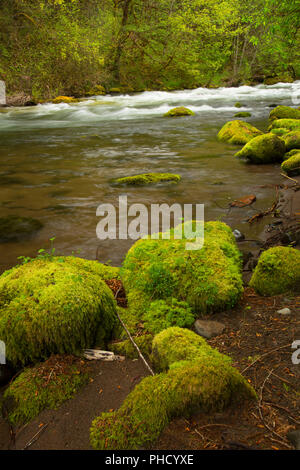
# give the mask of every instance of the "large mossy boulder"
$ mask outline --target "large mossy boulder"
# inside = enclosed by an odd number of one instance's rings
[[[236,158],[246,159],[253,163],[258,164],[262,164],[273,163],[282,161],[286,150],[284,141],[279,137],[271,133],[256,137],[243,147],[243,149],[236,154]]]
[[[164,117],[175,117],[188,116],[192,116],[196,114],[191,110],[185,107],[181,106],[182,107],[177,107],[173,108],[164,114]]]
[[[7,271],[0,276],[0,339],[5,342],[7,362],[15,366],[22,365],[48,358],[51,354],[76,353],[85,348],[92,347],[96,342],[101,344],[110,337],[115,321],[116,306],[113,294],[104,281],[107,277],[106,267],[97,262],[85,260],[73,257],[51,257],[47,259],[37,259]],[[114,277],[110,272],[109,276]]]
[[[300,119],[300,111],[297,109],[286,106],[278,106],[270,112],[270,120],[272,121],[278,119]]]
[[[300,130],[300,120],[298,119],[277,119],[273,121],[268,130],[271,131],[274,129],[286,129],[288,133],[288,131],[295,131]]]
[[[112,181],[112,183],[120,185],[128,185],[139,186],[158,183],[163,182],[173,182],[177,183],[181,180],[180,176],[176,174],[166,173],[147,173],[126,177],[118,178]]]
[[[204,228],[204,245],[202,249],[186,250],[187,239],[185,233],[192,227],[190,221],[162,234],[158,234],[159,239],[144,238],[136,242],[127,253],[121,272],[121,277],[127,294],[129,309],[138,324],[142,319],[151,324],[153,331],[158,332],[159,318],[161,318],[161,329],[165,328],[165,322],[174,319],[174,309],[182,312],[186,308],[186,316],[192,321],[191,313],[209,313],[232,307],[239,299],[243,291],[241,273],[241,260],[232,231],[226,224],[219,222],[206,222]],[[159,309],[159,315],[149,315],[148,310],[153,313],[155,309]],[[164,300],[165,304],[153,305],[157,300]],[[187,306],[180,304],[174,304],[174,299],[180,302],[186,302]],[[183,231],[183,236],[180,240],[177,235]],[[162,318],[165,310],[166,317]]]
[[[218,133],[218,139],[221,141],[236,145],[244,145],[251,141],[254,138],[262,134],[262,132],[250,124],[246,122],[239,120],[231,121],[226,123]]]
[[[5,217],[0,217],[0,243],[19,241],[24,240],[30,238],[38,232],[43,226],[43,225],[39,220],[27,217],[11,216]]]
[[[291,176],[295,176],[300,175],[300,150],[299,152],[294,154],[294,155],[287,159],[281,164],[281,168],[287,175]]]
[[[204,340],[192,332],[178,328],[171,328],[162,332],[154,339],[153,350],[159,370],[166,371],[157,375],[143,379],[128,396],[119,410],[114,412],[104,413],[92,422],[90,438],[93,448],[100,450],[138,449],[154,442],[163,430],[174,417],[190,414],[198,411],[202,412],[221,411],[229,405],[240,402],[246,399],[255,399],[256,395],[253,389],[237,370],[231,366],[231,359],[212,349]]]
[[[266,296],[270,296],[282,294],[288,292],[300,292],[300,251],[289,247],[283,247],[279,246],[267,250],[260,256],[258,264],[254,271],[253,275],[250,282],[250,286],[254,288],[259,295]]]
[[[293,131],[288,133],[283,136],[283,139],[285,143],[287,152],[294,149],[300,149],[300,129],[297,131]]]
[[[53,104],[62,104],[60,103],[70,104],[79,102],[79,100],[73,97],[65,96],[59,96],[55,98],[52,101]]]

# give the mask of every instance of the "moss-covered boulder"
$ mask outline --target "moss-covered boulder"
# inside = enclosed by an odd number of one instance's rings
[[[254,288],[256,292],[263,296],[270,296],[282,294],[291,291],[296,292],[300,292],[300,251],[289,247],[283,247],[279,246],[267,250],[260,256],[258,264],[254,271],[253,275],[250,282],[250,286]]]
[[[278,119],[300,119],[300,111],[294,108],[293,108],[286,106],[278,106],[270,112],[270,120],[272,121]]]
[[[130,359],[134,359],[139,357],[137,350],[129,339],[123,341],[113,342],[109,344],[109,350],[113,352],[118,355],[125,356]],[[136,336],[133,338],[135,342],[144,356],[150,358],[152,350],[152,344],[153,336],[150,334],[145,334],[140,336]]]
[[[46,361],[35,366],[25,368],[8,387],[5,392],[3,398],[3,409],[9,421],[13,425],[18,425],[27,423],[37,417],[39,413],[45,409],[56,409],[65,401],[72,398],[78,389],[83,385],[87,383],[89,375],[87,366],[85,362],[73,356],[65,355],[67,356],[53,356]]]
[[[242,108],[243,106],[244,105],[239,102],[237,102],[237,104],[236,102],[234,106],[237,108]]]
[[[192,322],[192,317],[197,313],[208,313],[231,307],[238,301],[243,290],[242,286],[240,254],[231,230],[226,224],[219,222],[207,222],[204,228],[204,244],[203,248],[190,251],[186,249],[187,238],[186,231],[191,227],[191,223],[182,224],[166,233],[158,235],[159,239],[144,238],[136,242],[127,253],[121,272],[121,277],[126,290],[129,308],[132,318],[136,318],[136,324],[145,319],[152,331],[165,328],[167,322],[183,321]],[[176,303],[172,299],[188,303],[189,310],[185,304]],[[164,303],[152,304],[158,300],[164,300]],[[178,234],[183,232],[182,238],[178,240]],[[155,314],[156,307],[159,307],[159,312]]]
[[[147,174],[142,174],[126,177],[118,178],[113,180],[112,183],[116,184],[125,185],[145,185],[158,183],[163,182],[172,182],[176,183],[180,181],[181,177],[177,174],[165,173],[145,173]]]
[[[300,128],[298,131],[294,131],[287,133],[289,134],[284,135],[283,139],[285,143],[286,147],[286,151],[289,151],[295,149],[300,149]]]
[[[244,145],[251,141],[254,138],[262,134],[262,132],[250,124],[246,122],[238,120],[230,121],[226,123],[218,133],[218,139],[221,141],[236,145]]]
[[[73,97],[63,96],[58,96],[52,100],[52,103],[57,104],[64,103],[68,104],[77,103],[79,100]]]
[[[173,108],[166,113],[165,112],[164,117],[174,117],[187,116],[191,116],[196,114],[191,110],[185,107],[181,106],[182,107],[177,107]]]
[[[295,149],[291,150],[284,155],[284,160],[288,160],[291,157],[298,154],[299,153],[300,153],[299,149]]]
[[[300,151],[287,159],[281,164],[281,168],[287,175],[294,176],[300,175]]]
[[[99,450],[138,449],[154,442],[159,436],[162,431],[175,416],[189,415],[197,411],[205,412],[220,411],[230,404],[239,402],[245,399],[252,399],[256,398],[255,392],[249,384],[231,364],[231,360],[208,346],[204,339],[199,338],[195,333],[177,328],[172,328],[164,331],[155,338],[153,346],[160,369],[167,371],[157,375],[143,379],[128,396],[119,410],[114,412],[104,413],[93,421],[91,428],[90,440],[93,448]]]
[[[51,257],[47,259],[37,259],[7,271],[0,276],[0,339],[6,343],[6,353],[7,361],[13,365],[22,365],[48,358],[51,354],[75,353],[85,348],[93,346],[95,342],[103,342],[109,338],[115,322],[116,305],[113,294],[104,281],[106,273],[106,267],[97,262],[85,260],[73,257]]]
[[[31,237],[37,233],[43,226],[43,225],[39,220],[27,217],[11,216],[5,217],[0,217],[0,243],[10,242],[23,240]]]
[[[96,85],[85,93],[86,96],[94,96],[105,95],[106,93],[106,89],[101,85]]]
[[[236,154],[236,157],[249,160],[251,163],[260,164],[264,164],[277,162],[281,162],[286,151],[285,144],[283,140],[279,137],[271,133],[256,137],[243,147],[243,149]]]
[[[284,136],[290,132],[289,129],[281,128],[273,128],[275,129],[271,129],[270,132],[278,136]]]
[[[233,116],[237,118],[242,118],[251,117],[252,115],[251,113],[247,112],[241,112],[237,113]]]
[[[293,131],[300,130],[300,120],[298,119],[276,119],[270,125],[268,130],[270,131],[273,129],[286,129],[290,131]]]

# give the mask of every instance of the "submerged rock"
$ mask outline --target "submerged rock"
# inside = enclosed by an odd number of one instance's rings
[[[285,135],[284,135],[283,139],[285,143],[287,152],[294,149],[300,149],[300,128],[298,131],[294,131],[290,132]]]
[[[249,285],[255,289],[257,293],[263,296],[270,296],[277,295],[292,291],[293,292],[300,292],[300,251],[292,248],[279,246],[280,247],[273,247],[262,253],[259,259],[258,265],[255,269]]]
[[[300,111],[294,108],[286,106],[278,106],[270,112],[270,120],[272,121],[278,119],[300,119]]]
[[[236,113],[234,116],[234,117],[241,118],[251,117],[252,115],[251,113],[247,112],[238,112],[240,113]]]
[[[187,108],[182,106],[183,107],[176,107],[170,110],[166,113],[165,112],[164,117],[173,117],[188,116],[195,115],[195,113],[191,110]]]
[[[276,135],[271,133],[256,137],[243,147],[244,148],[235,155],[237,158],[248,159],[252,163],[258,164],[262,164],[278,162],[282,162],[286,150],[284,141]]]
[[[85,348],[92,347],[96,341],[102,342],[109,337],[114,326],[116,309],[115,301],[112,293],[104,281],[110,273],[113,268],[104,266],[97,262],[73,257],[51,257],[43,259],[36,259],[5,272],[0,277],[0,338],[6,345],[6,357],[8,362],[14,366],[28,364],[49,357],[51,353],[75,353]]]
[[[15,216],[9,216],[5,217],[0,217],[0,243],[10,242],[23,240],[29,238],[35,234],[39,230],[44,226],[39,220],[31,218]]]
[[[289,158],[282,163],[281,168],[287,175],[290,175],[295,176],[300,175],[300,150],[299,152]]]
[[[250,124],[244,121],[237,120],[233,121],[230,121],[226,123],[218,133],[218,139],[221,141],[227,142],[231,144],[238,145],[243,145],[249,142],[257,136],[262,135],[262,132]]]
[[[117,184],[138,185],[142,185],[153,184],[161,182],[178,182],[182,179],[179,175],[168,173],[145,173],[147,174],[133,175],[135,176],[124,177],[113,180],[113,183]]]

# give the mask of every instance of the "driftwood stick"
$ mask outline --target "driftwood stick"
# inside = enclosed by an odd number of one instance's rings
[[[38,431],[31,439],[31,440],[27,442],[27,443],[22,450],[26,450],[28,448],[37,441],[37,440],[43,431],[48,427],[48,423],[45,424],[45,425],[41,427]]]

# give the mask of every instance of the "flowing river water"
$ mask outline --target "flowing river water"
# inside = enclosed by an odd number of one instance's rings
[[[148,205],[155,203],[205,204],[205,220],[223,220],[253,239],[258,238],[264,227],[264,221],[250,225],[245,220],[259,210],[268,208],[274,200],[274,185],[282,181],[279,165],[249,165],[234,158],[237,147],[218,142],[216,136],[223,124],[232,118],[237,111],[248,111],[253,114],[247,121],[265,131],[268,125],[268,116],[273,104],[293,105],[300,94],[300,82],[268,86],[187,90],[171,92],[147,92],[130,95],[93,97],[74,104],[46,104],[28,108],[0,108],[0,150],[1,154],[0,181],[0,217],[14,215],[39,219],[45,226],[30,240],[0,244],[0,270],[16,264],[18,255],[35,256],[38,249],[48,247],[50,238],[54,236],[57,253],[68,255],[80,249],[80,256],[120,265],[127,250],[133,242],[124,240],[97,240],[96,227],[99,219],[96,215],[97,205],[104,203],[118,204],[118,196],[127,194],[129,205],[136,202]],[[183,180],[178,184],[160,184],[153,186],[119,188],[111,184],[110,179],[147,172],[168,172],[180,174]],[[253,207],[227,210],[230,201],[254,193],[258,199]],[[193,117],[164,118],[163,114],[174,106],[187,106],[197,114]],[[234,106],[237,101],[243,104],[239,110]]]

